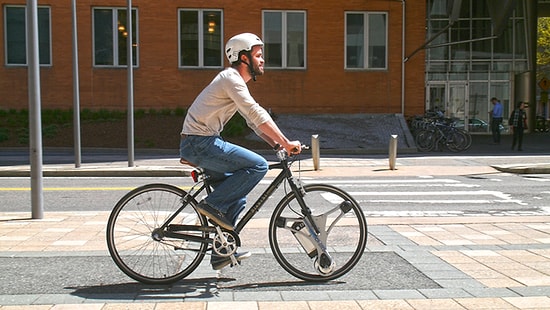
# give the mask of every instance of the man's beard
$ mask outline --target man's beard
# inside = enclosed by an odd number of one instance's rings
[[[264,70],[259,67],[258,65],[254,65],[253,67],[253,71],[256,76],[259,76],[264,74]]]

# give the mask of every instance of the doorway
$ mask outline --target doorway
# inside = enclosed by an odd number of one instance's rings
[[[468,97],[468,84],[465,82],[454,82],[428,82],[426,89],[426,99],[427,97],[426,107],[427,111],[434,112],[442,112],[444,116],[455,120],[455,126],[460,127],[464,127],[465,130],[468,130],[468,126],[463,125],[468,123],[469,108]]]

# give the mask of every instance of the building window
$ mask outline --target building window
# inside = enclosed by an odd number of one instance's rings
[[[5,41],[5,58],[6,65],[27,65],[27,34],[26,27],[27,23],[26,6],[5,6],[4,11],[5,31],[4,35]],[[38,33],[39,63],[42,65],[51,65],[51,44],[50,7],[38,7]]]
[[[127,25],[127,10],[124,8],[93,8],[93,36],[94,66],[101,67],[127,67],[127,38],[128,34]],[[138,33],[137,10],[132,8],[132,54],[133,66],[137,66],[138,62]]]
[[[348,12],[346,15],[345,67],[347,69],[387,69],[387,13],[367,12]]]
[[[266,67],[293,69],[304,69],[306,65],[306,13],[303,11],[263,11],[263,30],[264,50]]]
[[[179,67],[223,67],[223,32],[222,25],[223,15],[221,10],[202,10],[180,9],[179,14]]]

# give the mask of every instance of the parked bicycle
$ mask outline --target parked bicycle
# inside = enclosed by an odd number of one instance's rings
[[[455,127],[453,121],[439,118],[433,118],[431,119],[427,119],[417,120],[413,123],[414,127],[415,140],[418,150],[422,152],[437,151],[441,150],[445,148],[452,152],[459,152],[467,150],[471,147],[472,139],[470,134],[466,131],[460,128]]]
[[[108,220],[106,236],[109,252],[117,266],[128,276],[140,282],[151,284],[168,284],[181,280],[193,272],[208,253],[231,258],[233,265],[238,263],[234,255],[241,244],[239,234],[281,184],[285,184],[285,194],[275,207],[268,226],[269,243],[276,260],[291,275],[307,281],[328,281],[342,276],[348,272],[359,262],[367,243],[367,223],[360,205],[344,190],[328,184],[311,184],[303,185],[293,177],[291,166],[300,157],[288,155],[283,149],[276,152],[279,163],[271,164],[268,168],[282,170],[239,221],[233,231],[225,230],[209,221],[196,210],[198,200],[212,191],[211,179],[200,167],[191,172],[195,185],[188,191],[169,184],[148,184],[130,191],[116,204]]]

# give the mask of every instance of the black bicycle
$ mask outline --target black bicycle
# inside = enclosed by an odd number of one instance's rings
[[[228,257],[236,264],[235,253],[240,244],[239,233],[261,208],[272,194],[284,183],[285,194],[274,209],[269,224],[269,243],[276,260],[291,275],[307,281],[327,281],[338,278],[350,271],[360,260],[367,242],[367,223],[361,208],[354,198],[341,189],[328,184],[311,184],[303,185],[293,177],[291,166],[299,157],[288,155],[283,149],[276,153],[280,162],[269,165],[269,169],[281,169],[280,173],[239,221],[234,231],[225,230],[213,224],[196,210],[199,199],[212,191],[211,178],[198,167],[191,174],[196,184],[188,191],[169,184],[148,184],[130,191],[116,204],[108,220],[106,235],[109,252],[117,266],[126,274],[137,281],[149,284],[169,284],[185,278],[197,268],[207,253]]]
[[[442,146],[453,152],[459,152],[467,150],[471,147],[472,139],[470,134],[464,130],[445,123],[438,120],[435,120],[430,123],[426,123],[425,128],[417,131],[415,139],[416,145],[419,151],[424,152],[432,151],[433,150],[440,151]]]

